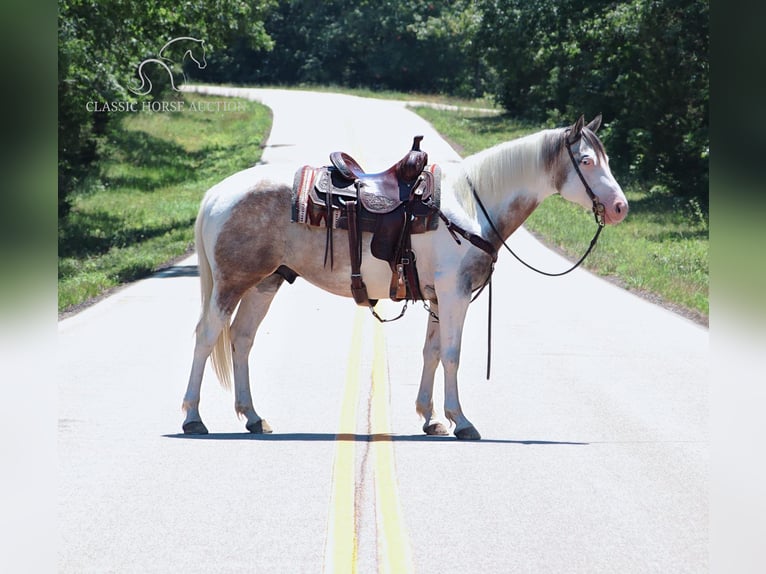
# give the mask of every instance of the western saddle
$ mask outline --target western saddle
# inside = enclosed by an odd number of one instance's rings
[[[358,305],[373,307],[378,301],[369,298],[361,273],[362,247],[362,232],[372,232],[371,251],[375,257],[388,262],[392,272],[389,294],[392,300],[422,300],[418,279],[414,253],[411,248],[411,235],[434,230],[439,226],[439,187],[440,171],[437,165],[428,165],[428,154],[420,149],[421,136],[415,136],[411,149],[402,159],[383,172],[367,174],[355,159],[343,152],[334,152],[330,155],[331,165],[319,168],[305,166],[297,172],[293,189],[293,220],[327,228],[325,265],[329,256],[331,268],[333,260],[333,228],[347,229],[351,262],[351,292]]]
[[[412,200],[413,186],[426,166],[428,158],[427,153],[419,149],[423,136],[415,136],[411,150],[402,159],[385,171],[373,174],[367,174],[354,159],[344,152],[333,152],[330,156],[331,163],[338,171],[339,176],[356,185],[359,191],[359,200],[365,209],[372,213],[383,214],[389,213],[404,203]]]

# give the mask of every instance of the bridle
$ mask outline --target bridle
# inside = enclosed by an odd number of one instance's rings
[[[490,227],[501,243],[518,261],[528,268],[540,274],[551,277],[559,277],[569,273],[581,265],[596,245],[598,238],[605,226],[605,207],[598,199],[582,173],[571,148],[572,144],[582,137],[581,133],[570,143],[569,134],[572,129],[567,129],[564,135],[566,148],[573,166],[593,204],[592,209],[597,226],[596,232],[583,256],[571,267],[563,272],[553,273],[540,270],[522,260],[507,244],[493,222],[483,204],[473,183],[467,173],[465,177],[475,199]],[[487,330],[488,342],[486,378],[490,379],[491,361],[492,305],[492,277],[497,253],[490,253],[493,257],[493,263],[487,278],[485,282],[471,300],[473,302],[488,285],[489,287],[488,318],[488,326]]]
[[[601,232],[605,226],[605,206],[600,202],[585,178],[570,146],[583,136],[581,134],[570,143],[569,132],[568,128],[564,135],[566,148],[573,166],[593,204],[592,210],[598,227],[592,239],[588,248],[581,258],[571,267],[563,272],[553,273],[540,270],[524,261],[509,247],[496,227],[483,204],[473,183],[467,174],[465,176],[474,197],[490,227],[501,243],[511,255],[526,267],[540,274],[551,277],[558,277],[568,274],[581,265],[594,248]]]
[[[576,172],[584,186],[586,192],[591,200],[593,205],[592,209],[596,222],[599,226],[599,228],[603,228],[605,224],[605,206],[600,202],[585,178],[582,172],[570,146],[583,136],[580,134],[574,141],[570,142],[569,137],[569,128],[565,134],[565,135],[565,145]]]

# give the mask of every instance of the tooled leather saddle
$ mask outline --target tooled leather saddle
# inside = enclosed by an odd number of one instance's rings
[[[371,252],[376,258],[387,261],[392,271],[389,294],[392,300],[422,300],[417,274],[415,253],[411,249],[411,235],[436,230],[439,221],[440,171],[438,166],[428,164],[428,154],[420,149],[421,136],[415,136],[411,149],[402,159],[383,172],[367,174],[355,159],[344,152],[333,152],[330,156],[331,165],[317,168],[306,165],[296,172],[293,190],[293,221],[326,228],[325,266],[329,258],[331,268],[333,263],[333,229],[347,229],[351,262],[351,292],[358,305],[373,307],[377,301],[369,299],[361,273],[362,247],[362,232],[372,233]]]

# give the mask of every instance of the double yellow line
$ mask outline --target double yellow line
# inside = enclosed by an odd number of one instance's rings
[[[393,446],[390,436],[389,389],[384,336],[381,323],[373,322],[370,414],[371,441],[365,443],[370,449],[365,461],[371,465],[374,482],[378,571],[382,573],[413,573],[411,550],[398,495]],[[356,454],[358,443],[356,439],[357,409],[362,371],[362,356],[365,331],[372,317],[359,307],[355,315],[336,445],[333,473],[333,482],[325,552],[324,573],[353,574],[357,573],[358,541],[357,533]]]

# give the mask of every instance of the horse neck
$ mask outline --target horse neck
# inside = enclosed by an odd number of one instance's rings
[[[467,193],[463,200],[466,205],[466,211],[475,215],[486,237],[490,237],[495,235],[476,203],[473,193],[475,191],[489,215],[494,225],[505,239],[527,218],[542,200],[556,192],[551,174],[544,157],[543,148],[557,138],[559,130],[546,130],[525,137],[500,144],[466,159],[464,163],[465,174],[473,187],[466,185]]]

